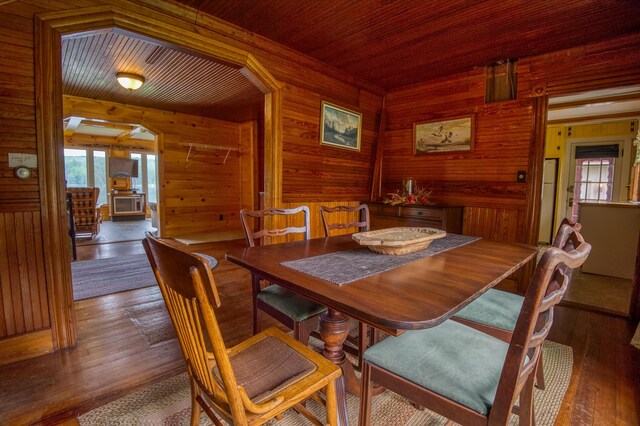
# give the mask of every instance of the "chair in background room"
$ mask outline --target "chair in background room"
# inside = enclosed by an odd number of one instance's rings
[[[389,337],[365,351],[363,370],[363,380],[359,426],[369,425],[371,409],[371,383],[374,382],[440,414],[457,423],[465,425],[507,424],[512,411],[516,411],[520,418],[520,425],[534,425],[533,398],[535,372],[544,342],[553,323],[553,307],[562,299],[569,282],[567,271],[583,264],[592,248],[575,230],[569,237],[572,249],[568,252],[553,246],[546,250],[536,268],[510,343],[501,340],[455,321],[448,320],[433,328],[405,332],[397,337]],[[516,410],[514,406],[519,397],[519,404]]]
[[[294,338],[307,345],[310,333],[318,328],[320,314],[326,311],[326,307],[294,293],[276,284],[271,284],[262,289],[261,280],[256,277],[252,276],[253,304],[253,330],[254,334],[259,331],[258,314],[258,308],[293,330]],[[255,247],[255,240],[265,237],[280,236],[293,233],[303,235],[304,239],[310,239],[310,228],[309,209],[305,205],[291,209],[272,209],[253,211],[245,209],[241,210],[240,215],[247,244],[251,247]],[[280,229],[261,230],[254,232],[254,225],[250,223],[249,218],[259,220],[268,216],[282,216],[293,217],[303,215],[303,226],[293,226]]]
[[[280,416],[283,412],[292,407],[315,424],[322,424],[301,403],[311,398],[326,406],[328,424],[333,425],[337,424],[335,380],[341,376],[340,368],[319,354],[273,327],[229,349],[225,346],[216,317],[215,309],[220,307],[221,303],[210,265],[210,260],[197,254],[192,254],[171,246],[147,233],[143,245],[163,296],[185,358],[191,386],[191,425],[197,425],[203,409],[215,425],[222,425],[217,415],[229,424],[244,425],[260,425],[272,418]],[[324,390],[324,399],[317,394]]]
[[[100,190],[100,188],[67,188],[67,192],[71,194],[73,215],[75,223],[75,229],[76,235],[81,234],[91,234],[91,239],[99,234],[102,221],[102,216],[97,202]]]
[[[495,289],[490,289],[457,313],[452,319],[491,335],[509,343],[516,325],[524,300],[523,296]],[[565,218],[562,222],[553,242],[553,247],[569,250],[571,242],[568,236],[574,231],[579,232],[582,226],[578,223],[574,223]],[[541,389],[545,388],[542,357],[536,373],[536,386]],[[566,272],[570,282],[574,270],[570,269]]]
[[[370,219],[369,208],[365,203],[358,206],[340,206],[332,207],[320,206],[321,216],[325,233],[325,237],[330,237],[332,230],[354,229],[358,232],[365,232],[370,230]],[[378,333],[377,329],[368,327],[363,322],[357,322],[357,326],[351,330],[347,340],[348,343],[355,345],[355,348],[349,345],[344,345],[344,350],[358,356],[357,368],[361,368],[364,349],[374,343],[378,340]],[[346,221],[341,221],[333,218],[339,216],[346,219]]]

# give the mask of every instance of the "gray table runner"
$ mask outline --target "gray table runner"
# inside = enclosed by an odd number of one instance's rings
[[[398,256],[392,255],[386,255],[375,253],[364,247],[342,252],[336,252],[318,256],[291,261],[280,262],[282,265],[303,273],[340,285],[346,284],[368,276],[387,271],[417,260],[453,249],[480,239],[476,237],[453,234],[448,234],[443,238],[435,240],[425,249],[412,253]]]

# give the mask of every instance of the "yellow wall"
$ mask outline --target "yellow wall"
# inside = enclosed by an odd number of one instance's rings
[[[545,159],[558,158],[558,185],[556,193],[556,209],[554,215],[556,223],[560,223],[560,221],[564,216],[564,202],[563,191],[566,191],[566,185],[562,185],[562,178],[567,171],[570,161],[566,152],[566,145],[568,140],[608,137],[628,138],[632,138],[638,133],[638,120],[626,119],[606,122],[576,125],[560,124],[556,124],[547,126],[545,150]]]

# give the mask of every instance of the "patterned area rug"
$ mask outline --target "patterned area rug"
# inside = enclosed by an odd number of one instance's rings
[[[80,300],[125,291],[152,286],[157,284],[146,254],[122,256],[122,257],[81,261],[71,263],[74,300]]]
[[[115,425],[188,425],[190,416],[190,391],[187,373],[182,374],[142,389],[78,417],[79,424],[84,426]],[[545,391],[535,390],[535,408],[536,422],[538,426],[553,425],[571,378],[573,362],[573,353],[570,347],[551,342],[546,342],[543,350],[545,377],[547,387]],[[437,426],[444,424],[446,419],[428,410],[418,411],[404,398],[390,391],[386,391],[373,399],[372,416],[372,425],[389,426]],[[268,425],[296,426],[309,424],[307,419],[290,409],[285,414],[282,421],[270,421]],[[347,394],[349,424],[357,425],[359,402],[357,397]],[[317,415],[325,410],[313,401],[309,401],[306,406]],[[211,425],[209,419],[203,414],[199,425]],[[514,415],[511,419],[510,425],[518,425],[518,417]]]

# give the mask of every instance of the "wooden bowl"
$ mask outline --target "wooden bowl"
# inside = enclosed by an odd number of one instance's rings
[[[403,255],[427,248],[430,243],[434,240],[446,236],[446,232],[438,229],[425,227],[396,227],[372,231],[364,232],[353,234],[353,239],[361,245],[366,246],[372,251],[382,254],[393,255]]]

